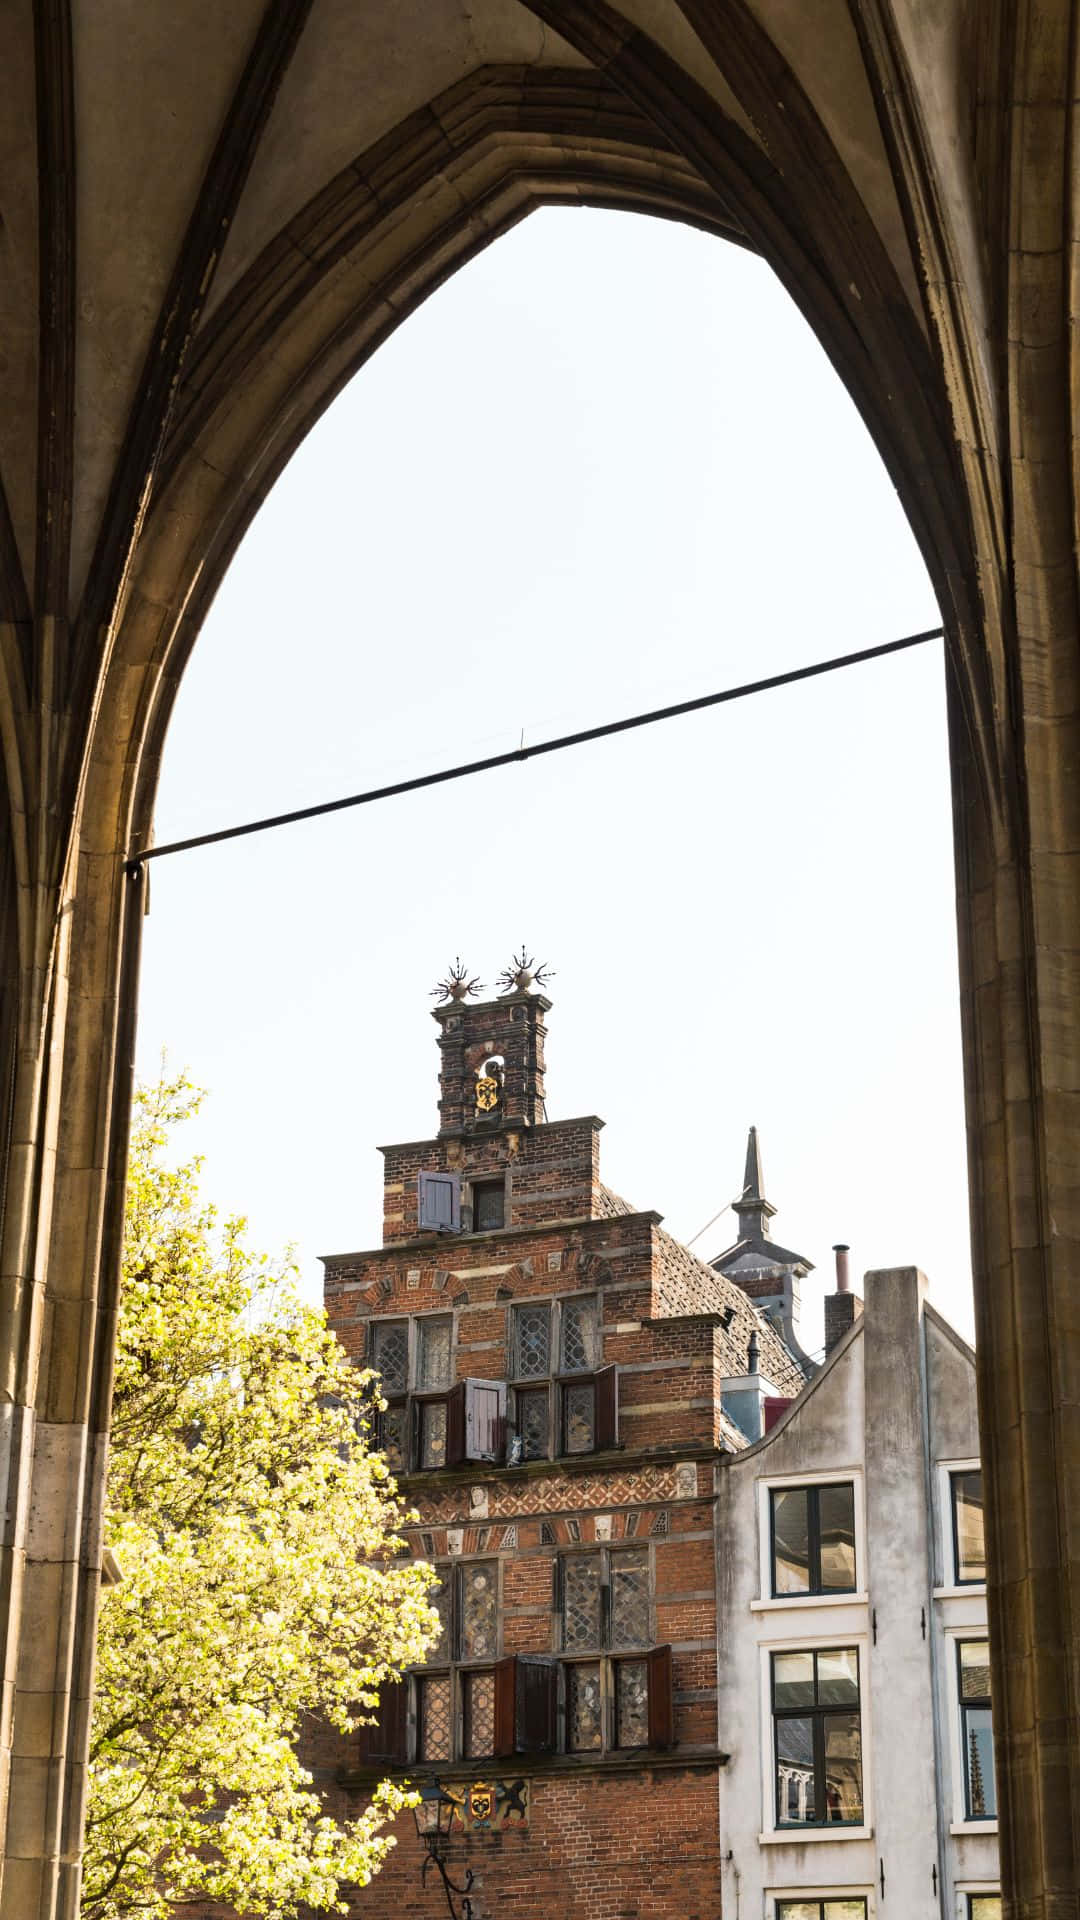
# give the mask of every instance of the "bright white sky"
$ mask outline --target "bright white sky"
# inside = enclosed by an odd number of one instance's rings
[[[971,1305],[947,754],[940,642],[910,654],[452,786],[164,862],[153,868],[141,1004],[140,1069],[153,1074],[161,1048],[212,1093],[192,1142],[206,1154],[205,1188],[224,1208],[248,1212],[254,1243],[272,1251],[294,1240],[306,1281],[319,1289],[318,1254],[379,1243],[381,1162],[375,1145],[434,1132],[437,1058],[429,992],[455,953],[489,983],[521,943],[553,965],[547,1100],[551,1117],[599,1112],[607,1182],[687,1239],[740,1190],[747,1126],[758,1124],[777,1237],[818,1263],[805,1292],[804,1334],[816,1347],[835,1240],[850,1240],[854,1270],[912,1261],[926,1268],[935,1302],[970,1335]],[[696,694],[937,624],[937,605],[898,500],[858,415],[805,324],[767,267],[746,253],[678,225],[617,213],[546,211],[532,217],[441,289],[364,368],[306,441],[259,515],[223,585],[184,681],[167,747],[157,815],[158,842],[319,800]],[[696,1244],[709,1257],[735,1237],[730,1213]]]

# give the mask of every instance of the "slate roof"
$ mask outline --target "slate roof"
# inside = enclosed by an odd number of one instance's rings
[[[795,1396],[805,1384],[805,1376],[784,1341],[736,1283],[706,1264],[662,1229],[657,1228],[658,1266],[653,1290],[657,1318],[720,1314],[733,1309],[728,1327],[720,1330],[721,1359],[731,1376],[746,1374],[750,1335],[756,1331],[759,1339],[759,1370],[780,1394]]]

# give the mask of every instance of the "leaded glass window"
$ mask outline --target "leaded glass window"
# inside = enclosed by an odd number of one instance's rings
[[[567,1670],[567,1750],[578,1752],[600,1750],[603,1744],[601,1679],[599,1662],[571,1665]]]
[[[387,1397],[406,1392],[408,1385],[408,1321],[375,1321],[373,1325],[373,1365],[380,1375],[382,1392]]]
[[[644,1647],[650,1643],[648,1549],[639,1549],[631,1552],[612,1554],[610,1561],[610,1615],[609,1644],[613,1647]]]
[[[467,1660],[493,1657],[496,1651],[497,1619],[497,1561],[466,1563],[458,1569],[460,1588],[460,1657]]]
[[[421,1391],[446,1389],[451,1383],[451,1320],[449,1316],[422,1318],[418,1323],[418,1385]]]
[[[959,1679],[964,1763],[966,1816],[971,1821],[995,1819],[997,1814],[992,1725],[991,1685],[988,1641],[958,1642]]]
[[[550,1373],[550,1343],[551,1308],[549,1303],[530,1304],[516,1308],[514,1314],[514,1378],[523,1380],[546,1378]]]
[[[419,1432],[419,1466],[425,1470],[444,1466],[446,1462],[447,1438],[447,1407],[445,1401],[420,1402],[418,1408]]]
[[[428,1603],[438,1614],[440,1627],[438,1640],[425,1657],[428,1664],[434,1664],[450,1657],[451,1636],[452,1598],[451,1569],[439,1568],[440,1578],[428,1591],[426,1596]]]
[[[564,1417],[565,1453],[569,1455],[595,1451],[595,1387],[590,1383],[567,1386],[564,1390]]]
[[[528,1460],[548,1457],[550,1449],[550,1418],[549,1397],[546,1389],[525,1391],[519,1389],[516,1394],[517,1430],[522,1443],[522,1459]]]
[[[597,1648],[601,1645],[602,1613],[601,1559],[598,1554],[567,1557],[562,1564],[562,1579],[563,1645],[565,1649]]]
[[[595,1303],[591,1300],[572,1299],[563,1302],[561,1316],[561,1338],[560,1371],[567,1373],[588,1371],[592,1365],[593,1333],[595,1322]]]
[[[452,1683],[448,1673],[422,1678],[418,1684],[419,1728],[418,1733],[418,1756],[421,1761],[432,1763],[452,1759]]]
[[[386,1457],[388,1465],[393,1472],[407,1471],[407,1409],[404,1404],[388,1406],[379,1416],[378,1425],[379,1444]]]
[[[772,1679],[776,1782],[776,1818],[778,1826],[861,1824],[863,1816],[861,1738],[858,1653],[855,1647],[773,1654]]]
[[[619,1660],[615,1667],[616,1746],[620,1748],[645,1747],[649,1742],[648,1679],[647,1663],[643,1660]]]
[[[494,1753],[495,1679],[492,1670],[469,1671],[463,1676],[464,1750],[465,1758],[486,1758]]]

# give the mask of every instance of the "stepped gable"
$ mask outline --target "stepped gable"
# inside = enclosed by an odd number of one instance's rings
[[[766,1318],[758,1313],[740,1286],[698,1258],[661,1228],[656,1229],[657,1262],[654,1277],[654,1317],[659,1318],[725,1314],[731,1308],[730,1325],[720,1330],[721,1353],[732,1377],[746,1374],[749,1339],[755,1331],[759,1339],[759,1371],[780,1393],[795,1396],[807,1379],[796,1357]]]

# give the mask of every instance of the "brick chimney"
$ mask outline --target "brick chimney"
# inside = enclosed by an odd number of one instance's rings
[[[829,1355],[863,1311],[863,1303],[860,1297],[850,1291],[849,1246],[838,1242],[834,1247],[836,1263],[836,1291],[825,1296],[825,1355]]]
[[[435,1009],[432,1016],[440,1026],[440,1134],[534,1126],[544,1120],[544,1016],[552,1004],[542,994],[517,991],[489,1002],[452,1001]]]

